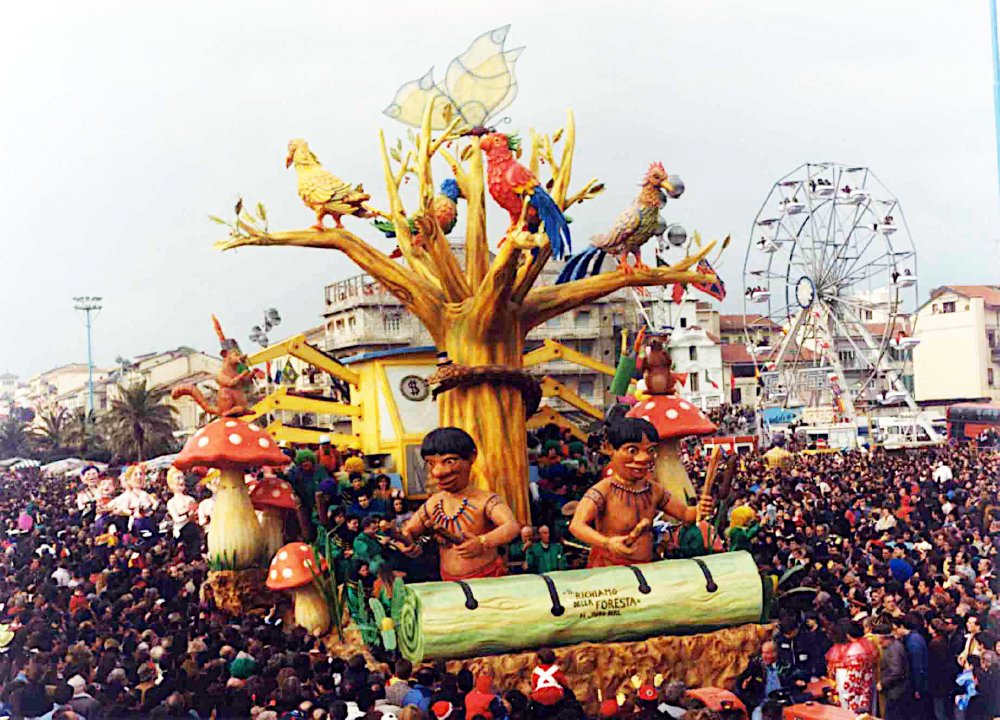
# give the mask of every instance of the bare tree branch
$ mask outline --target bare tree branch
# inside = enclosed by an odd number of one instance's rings
[[[400,265],[347,230],[341,229],[328,229],[321,232],[310,229],[268,234],[254,234],[240,235],[215,244],[216,249],[229,250],[241,247],[293,246],[340,250],[360,268],[380,283],[406,306],[428,329],[436,341],[443,338],[444,330],[441,308],[445,300],[440,290],[427,282],[411,270]]]
[[[628,273],[618,270],[559,285],[552,285],[534,289],[525,298],[520,311],[525,329],[529,330],[558,315],[626,287],[662,286],[677,283],[685,284],[694,282],[703,283],[712,282],[716,276],[697,272],[689,269],[709,253],[716,243],[712,242],[697,253],[670,267],[639,269]]]

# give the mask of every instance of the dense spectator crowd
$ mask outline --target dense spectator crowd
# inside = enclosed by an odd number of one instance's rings
[[[152,482],[147,490],[160,501],[137,518],[95,523],[91,510],[72,501],[81,489],[74,480],[11,472],[0,479],[0,624],[0,716],[61,720],[139,717],[371,718],[421,720],[583,717],[583,707],[561,689],[556,702],[546,702],[529,688],[494,688],[490,677],[446,672],[443,664],[415,668],[395,657],[331,656],[321,642],[282,622],[281,610],[232,618],[220,613],[198,593],[208,568],[200,552],[204,524],[211,521],[211,500],[199,478],[188,478],[186,492],[202,506],[190,514],[186,500],[170,509],[164,481]],[[724,507],[752,507],[757,520],[747,538],[761,569],[779,575],[796,568],[793,581],[806,592],[790,594],[777,619],[774,635],[731,686],[756,717],[773,718],[785,703],[804,698],[809,683],[827,675],[827,657],[839,645],[868,636],[878,649],[877,714],[889,718],[986,719],[998,717],[1000,622],[996,567],[1000,535],[1000,454],[952,446],[911,453],[838,453],[798,455],[785,467],[769,468],[759,454],[745,456]],[[297,533],[335,545],[339,573],[360,595],[378,597],[400,571],[410,580],[432,579],[437,565],[432,552],[413,559],[394,549],[394,540],[413,508],[385,476],[358,457],[341,457],[328,447],[290,452],[286,475],[304,502]],[[598,442],[582,443],[555,428],[546,428],[528,441],[537,481],[533,490],[533,523],[506,551],[511,572],[547,572],[583,564],[585,553],[566,531],[574,504],[603,468]],[[658,689],[653,702],[635,698],[610,713],[714,718],[682,698],[684,689],[675,684]],[[697,478],[707,459],[693,447],[687,460]],[[669,528],[662,528],[665,552],[670,555]],[[739,426],[742,411],[726,417]],[[552,658],[541,652],[543,668]]]

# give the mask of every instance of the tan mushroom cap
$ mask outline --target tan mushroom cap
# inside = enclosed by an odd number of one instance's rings
[[[255,509],[260,510],[270,508],[289,510],[295,509],[298,505],[298,499],[290,483],[279,478],[273,477],[266,477],[260,481],[257,481],[248,486],[250,498]]]
[[[639,402],[627,413],[627,417],[647,420],[653,424],[659,435],[660,441],[664,440],[694,435],[706,435],[716,431],[717,427],[700,409],[690,402],[676,395],[653,395]]]
[[[327,564],[325,559],[320,558],[320,567],[316,569],[316,558],[312,548],[307,544],[300,542],[294,542],[285,545],[276,553],[270,564],[266,586],[272,590],[279,591],[297,588],[313,582],[315,570],[316,574],[327,571]]]
[[[232,418],[223,417],[215,420],[197,431],[187,442],[173,464],[178,469],[187,470],[195,466],[203,466],[222,469],[235,469],[282,464],[286,459],[271,436],[260,427]]]

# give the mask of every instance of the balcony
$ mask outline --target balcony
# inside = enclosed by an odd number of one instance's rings
[[[325,299],[324,314],[328,315],[359,306],[374,306],[401,307],[401,302],[391,294],[385,291],[381,285],[370,276],[366,275],[360,275],[326,286],[324,290]]]

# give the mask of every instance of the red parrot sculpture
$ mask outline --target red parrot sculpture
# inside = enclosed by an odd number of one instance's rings
[[[490,194],[497,203],[510,214],[511,228],[520,220],[525,199],[529,202],[525,218],[529,232],[537,232],[543,222],[555,259],[561,259],[571,251],[571,238],[568,224],[560,209],[532,172],[517,161],[512,152],[519,145],[516,139],[501,133],[490,133],[481,140],[481,148],[485,152],[487,161],[487,182]]]

